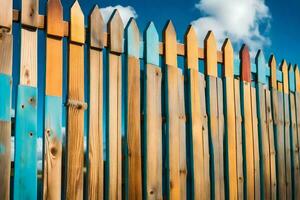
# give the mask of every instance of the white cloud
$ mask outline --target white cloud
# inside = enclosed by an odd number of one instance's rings
[[[268,8],[263,0],[201,0],[195,7],[205,16],[191,22],[191,24],[195,27],[200,41],[204,39],[209,30],[213,31],[217,39],[219,48],[220,48],[225,38],[229,37],[234,45],[241,45],[242,43],[246,43],[252,51],[252,57],[255,51],[265,46],[270,45],[270,40],[265,34],[270,28],[270,24],[271,16]],[[203,46],[203,41],[199,43]]]
[[[111,16],[112,12],[116,9],[118,9],[119,12],[123,22],[124,26],[124,28],[131,17],[135,18],[139,17],[138,16],[134,8],[130,6],[126,6],[126,7],[119,5],[116,6],[111,6],[103,8],[100,9],[105,22],[106,23],[107,23]]]

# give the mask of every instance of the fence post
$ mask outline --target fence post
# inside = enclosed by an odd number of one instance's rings
[[[292,199],[292,183],[291,164],[291,157],[290,138],[290,124],[289,105],[289,88],[288,71],[288,67],[286,61],[284,60],[281,67],[281,70],[283,74],[283,96],[284,116],[284,136],[285,156],[285,160],[286,180],[286,187],[287,191],[286,195],[286,199]]]
[[[104,23],[99,7],[95,6],[89,18],[90,39],[89,54],[89,91],[90,95],[89,102],[89,122],[88,145],[88,199],[103,199],[104,193],[104,172],[103,149],[103,59],[104,37]]]
[[[107,180],[106,182],[108,191],[106,193],[109,199],[121,199],[122,189],[122,160],[121,153],[122,155],[121,140],[121,110],[122,102],[121,104],[122,72],[122,64],[121,55],[123,52],[123,24],[119,13],[116,9],[113,14],[108,23],[109,40],[108,53],[108,91],[107,100],[108,104],[107,117],[107,139],[106,141],[108,146],[107,150],[106,175]]]
[[[68,83],[68,96],[67,105],[68,109],[67,130],[67,170],[66,174],[67,178],[66,189],[66,199],[83,199],[83,178],[84,156],[84,110],[86,109],[86,105],[84,102],[84,46],[85,40],[84,17],[79,4],[77,0],[76,0],[71,9],[70,14],[71,18],[70,25],[69,57]]]
[[[63,62],[63,46],[62,37],[64,36],[63,9],[60,0],[49,0],[47,7],[47,27],[46,50],[46,65],[45,102],[44,109],[45,113],[44,124],[44,166],[43,177],[44,181],[43,190],[43,195],[44,199],[61,199],[62,152],[62,135],[61,131],[62,127],[62,90],[63,82],[62,84]]]
[[[163,180],[162,171],[162,124],[162,112],[161,97],[162,71],[159,65],[159,37],[156,29],[152,21],[147,28],[144,35],[145,41],[145,62],[144,93],[144,116],[143,120],[144,124],[144,141],[143,145],[144,165],[143,169],[144,171],[144,196],[143,194],[144,199],[162,199],[162,178]]]
[[[10,199],[10,186],[11,164],[11,100],[12,78],[12,52],[13,48],[12,44],[13,40],[12,31],[12,0],[0,0],[0,6],[1,4],[0,13],[0,77],[0,92],[1,96],[0,103],[0,169],[1,173],[0,180],[0,199],[6,200]]]
[[[223,115],[223,103],[221,99],[222,93],[222,82],[218,77],[217,54],[217,45],[213,34],[210,30],[207,35],[205,39],[205,60],[206,82],[206,101],[208,105],[207,109],[209,118],[210,144],[210,152],[211,160],[210,167],[211,165],[210,171],[212,184],[211,191],[211,198],[221,199],[225,198],[224,175],[223,169],[224,165],[223,152],[224,132]]]
[[[39,18],[38,13],[38,0],[22,0],[22,11],[21,22],[22,26],[21,31],[21,51],[20,74],[20,84],[18,88],[16,111],[16,123],[15,146],[15,162],[14,185],[14,199],[37,199],[37,156],[36,152],[37,142],[37,79],[37,29],[35,28],[38,23]]]

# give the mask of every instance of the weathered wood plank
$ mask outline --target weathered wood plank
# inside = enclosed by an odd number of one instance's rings
[[[238,191],[237,160],[237,134],[236,130],[235,107],[235,93],[234,88],[233,67],[234,69],[233,62],[233,49],[230,40],[226,39],[223,45],[224,59],[224,75],[223,82],[224,80],[225,106],[226,110],[225,120],[227,143],[227,158],[228,182],[227,184],[229,188],[229,193],[228,197],[231,199],[238,199]]]
[[[128,182],[128,189],[127,194],[129,199],[142,199],[142,185],[141,152],[141,129],[140,122],[140,80],[139,44],[139,31],[136,23],[134,19],[131,19],[126,29],[126,41],[127,45],[126,54],[127,61],[126,72],[126,89],[127,93],[126,104],[126,131],[125,135],[128,154],[124,156],[126,156],[126,165],[128,165],[128,178],[126,182]]]
[[[83,44],[80,44],[81,40],[79,39],[84,33],[84,21],[83,14],[77,1],[76,0],[71,9],[71,39],[69,46],[69,56],[68,85],[68,104],[67,135],[67,166],[66,199],[83,199],[83,178],[84,156],[84,108],[85,110],[84,101],[84,49]],[[72,27],[76,27],[75,31]]]
[[[241,67],[241,99],[243,123],[243,138],[245,146],[244,145],[245,159],[244,166],[246,177],[246,183],[245,181],[246,186],[245,197],[248,199],[255,199],[255,178],[254,173],[255,175],[254,160],[254,144],[252,118],[252,111],[251,107],[252,103],[251,96],[251,76],[249,68],[250,68],[250,57],[248,48],[245,44],[240,51]]]
[[[186,34],[186,45],[187,53],[186,64],[186,68],[188,68],[188,93],[189,109],[187,110],[190,119],[189,124],[189,143],[191,144],[189,148],[189,153],[191,156],[191,163],[189,177],[192,181],[190,191],[190,198],[195,199],[205,199],[210,197],[205,195],[208,190],[209,190],[209,186],[204,177],[208,177],[209,179],[209,174],[206,175],[204,152],[205,150],[205,130],[207,133],[207,122],[206,122],[202,112],[201,106],[204,100],[205,105],[205,98],[203,98],[205,89],[201,83],[201,80],[204,81],[199,72],[198,71],[198,58],[194,56],[198,44],[194,28],[190,26]],[[206,138],[206,142],[208,142],[208,138]],[[206,152],[210,151],[206,148]]]
[[[267,126],[267,130],[269,138],[270,152],[270,168],[271,190],[271,199],[276,199],[277,197],[277,187],[276,168],[276,159],[275,142],[274,135],[273,120],[272,111],[271,98],[271,94],[269,90],[267,90],[265,91],[266,99],[266,114]]]
[[[45,103],[44,136],[45,140],[44,151],[44,176],[43,195],[44,199],[61,199],[62,163],[62,135],[61,131],[62,127],[62,89],[63,85],[62,81],[63,65],[63,44],[62,40],[63,34],[63,13],[60,1],[54,0],[48,1],[47,18],[47,22],[46,55],[46,64]],[[56,113],[52,111],[56,109]],[[56,37],[51,37],[51,35]]]
[[[257,102],[258,122],[258,127],[261,143],[261,165],[263,173],[263,175],[261,179],[262,181],[262,187],[263,185],[262,191],[264,198],[269,199],[271,199],[271,176],[270,153],[270,146],[269,135],[267,131],[266,104],[266,93],[265,95],[266,87],[266,76],[265,72],[266,64],[264,56],[262,51],[260,50],[257,55],[256,59],[257,75]]]
[[[185,113],[184,84],[184,75],[178,69],[178,94],[179,120],[179,129],[180,133],[179,138],[180,146],[179,144],[180,150],[179,148],[180,153],[179,157],[180,157],[179,163],[180,181],[180,199],[184,200],[185,198],[186,200],[187,184],[186,186],[187,178],[187,174],[186,153],[186,118]]]
[[[293,183],[294,199],[299,199],[300,197],[300,190],[299,192],[300,184],[300,178],[299,155],[299,147],[298,140],[297,127],[296,114],[295,95],[294,93],[290,92],[289,96],[290,100],[290,113],[291,125],[290,129],[291,133],[291,138],[292,152],[291,150],[292,156],[292,179]]]
[[[123,42],[123,24],[119,12],[115,10],[111,19],[108,24],[108,26],[110,37],[110,44],[108,54],[108,68],[109,72],[108,79],[108,98],[107,125],[108,129],[107,136],[107,140],[108,145],[107,150],[108,155],[106,165],[106,173],[107,180],[106,182],[108,191],[106,192],[109,199],[121,199],[122,189],[122,175],[121,144],[121,94],[122,72],[122,65],[120,53],[122,53],[123,49],[122,40]]]
[[[145,83],[145,92],[146,96],[144,99],[144,110],[145,114],[144,123],[145,132],[144,132],[146,141],[144,141],[145,146],[144,149],[144,157],[146,157],[144,162],[146,167],[143,167],[145,178],[144,182],[146,195],[142,198],[152,200],[162,200],[162,131],[162,107],[161,103],[162,81],[162,72],[159,66],[159,39],[157,31],[153,23],[150,23],[146,30],[145,35],[145,39],[146,45],[145,49],[146,57],[146,71],[144,79]]]
[[[205,71],[207,75],[206,80],[207,87],[206,88],[207,102],[209,102],[208,111],[209,120],[210,142],[210,147],[212,159],[211,160],[211,179],[214,183],[211,188],[212,194],[212,198],[221,199],[225,198],[224,187],[223,165],[223,155],[221,149],[220,143],[220,139],[223,134],[221,129],[219,132],[219,118],[218,111],[219,113],[218,102],[218,91],[217,80],[218,82],[217,73],[217,54],[216,43],[214,35],[210,30],[207,35],[205,39]]]
[[[289,95],[288,97],[289,91],[288,68],[286,62],[287,61],[283,61],[281,67],[281,68],[283,75],[283,95],[284,115],[284,132],[285,160],[286,180],[286,198],[291,200],[292,196],[292,182],[291,161],[290,132],[290,122],[289,103]]]
[[[24,28],[24,26],[32,26],[37,19],[38,11],[38,0],[26,0],[22,2],[22,14],[21,45],[20,77],[20,83],[18,90],[16,112],[16,122],[15,145],[14,182],[14,199],[37,199],[37,154],[36,156],[37,138],[37,30],[33,28],[30,30]]]
[[[11,100],[12,78],[12,40],[13,36],[11,34],[3,32],[0,36],[0,92],[1,96],[0,101],[0,174],[2,174],[0,177],[0,199],[6,200],[10,199],[10,184],[11,162],[11,129],[11,117],[10,113],[11,109]],[[1,10],[0,12],[6,12]]]
[[[236,139],[236,148],[237,156],[236,154],[237,164],[237,176],[238,180],[237,184],[237,190],[238,194],[237,199],[243,199],[244,197],[244,186],[243,159],[244,161],[243,154],[243,149],[242,130],[242,118],[241,114],[240,91],[240,81],[236,79],[234,79],[234,95],[235,107],[235,111]]]
[[[103,53],[100,48],[103,41],[101,35],[103,32],[103,20],[102,16],[98,7],[96,6],[92,12],[90,16],[90,31],[91,33],[89,55],[90,53],[90,81],[89,120],[89,130],[88,139],[89,151],[88,178],[88,198],[91,200],[99,200],[103,199],[104,191],[104,172],[103,149],[103,122],[102,124],[103,116]],[[99,47],[96,49],[92,47]]]
[[[180,165],[182,162],[180,155],[181,147],[181,142],[182,134],[186,134],[184,133],[181,127],[181,114],[182,108],[180,104],[184,104],[184,102],[180,101],[179,92],[181,85],[179,77],[180,72],[177,66],[177,57],[176,46],[177,42],[176,37],[176,33],[173,25],[171,21],[169,21],[166,26],[164,30],[165,56],[166,74],[166,85],[165,83],[167,94],[166,103],[167,107],[166,120],[167,124],[168,150],[168,160],[169,170],[168,168],[169,176],[168,184],[169,189],[168,194],[170,199],[179,199],[186,194],[181,194],[181,189],[186,187],[185,185],[186,181],[182,182],[181,180]]]
[[[255,199],[260,199],[261,197],[261,187],[260,164],[260,150],[259,143],[258,124],[257,110],[256,95],[256,88],[252,87],[251,88],[251,99],[252,107],[251,105],[252,113],[252,125],[254,150],[254,167],[255,187]]]

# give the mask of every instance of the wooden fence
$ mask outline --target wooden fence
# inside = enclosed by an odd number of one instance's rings
[[[152,22],[141,36],[134,18],[130,20],[125,29],[118,11],[114,11],[107,25],[107,33],[99,7],[95,7],[89,18],[89,27],[85,28],[84,17],[79,4],[76,0],[70,11],[70,22],[63,21],[63,10],[60,0],[48,0],[46,17],[38,13],[38,0],[22,0],[22,10],[12,10],[12,0],[0,0],[0,189],[0,199],[113,199],[300,199],[299,145],[300,141],[300,76],[298,66],[288,65],[284,59],[279,67],[273,54],[267,62],[262,51],[258,51],[255,62],[251,62],[247,45],[241,48],[239,58],[235,58],[230,39],[225,40],[222,50],[218,51],[213,33],[209,32],[204,42],[204,48],[199,48],[195,30],[191,25],[186,32],[184,44],[178,44],[173,24],[169,20],[163,32],[163,41],[159,43],[159,36]],[[43,124],[43,166],[40,172],[37,165],[38,125]],[[45,50],[45,86],[39,86],[38,59],[43,60],[37,54]],[[38,32],[46,32],[45,46],[38,37]],[[13,48],[13,40],[20,36],[20,48]],[[66,117],[66,143],[64,143],[63,122]],[[43,105],[43,117],[39,117],[38,105]],[[45,98],[37,99],[40,92],[45,93]],[[12,72],[19,68],[19,75],[15,77]],[[12,27],[13,22],[17,24],[16,35]],[[20,66],[11,66],[16,58]],[[14,159],[11,163],[11,149],[14,149]],[[14,82],[19,84],[17,89],[12,86]],[[10,111],[15,108],[15,117]],[[15,95],[16,102],[11,99]]]

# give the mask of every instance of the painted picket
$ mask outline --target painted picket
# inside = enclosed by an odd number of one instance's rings
[[[143,199],[163,199],[162,194],[162,173],[163,169],[162,154],[162,106],[161,99],[162,85],[162,71],[159,65],[159,37],[156,29],[152,21],[147,28],[145,32],[145,67],[144,86],[145,90],[144,97],[144,144],[143,142],[144,167],[143,172],[144,176],[144,192]]]
[[[44,199],[59,199],[61,196],[62,168],[62,132],[61,134],[62,126],[62,96],[63,50],[63,45],[62,38],[64,33],[63,18],[63,9],[60,0],[48,0],[47,24],[46,55],[46,65],[45,102],[44,137],[45,144],[44,155],[44,176],[43,195]],[[56,109],[56,113],[52,111]]]

